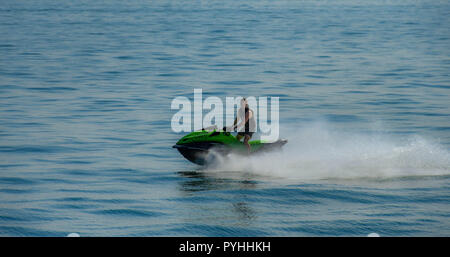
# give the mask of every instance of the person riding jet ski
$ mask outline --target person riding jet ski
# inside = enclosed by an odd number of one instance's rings
[[[249,155],[251,151],[251,147],[249,143],[248,143],[256,129],[256,124],[253,111],[250,109],[246,98],[244,98],[240,101],[241,106],[234,121],[234,123],[231,129],[233,131],[238,128],[238,133],[236,138],[239,142],[244,137],[244,144],[248,150]]]

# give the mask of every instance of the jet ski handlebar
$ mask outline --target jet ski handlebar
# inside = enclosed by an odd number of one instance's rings
[[[232,126],[233,127],[227,127],[225,126],[221,129],[223,130],[218,130],[218,127],[215,125],[210,126],[205,128],[200,129],[203,131],[212,131],[214,130],[222,132],[229,132],[236,131],[236,127]]]
[[[210,126],[205,128],[200,129],[203,131],[208,131],[217,130],[217,126],[215,125]]]

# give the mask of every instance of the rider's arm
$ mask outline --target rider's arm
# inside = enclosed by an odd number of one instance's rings
[[[245,116],[245,120],[240,122],[238,125],[233,125],[237,128],[241,127],[248,122],[248,121],[252,116],[253,115],[251,110],[248,110],[250,111],[246,113]],[[237,121],[236,123],[237,119],[236,117],[235,124],[237,123]]]
[[[232,130],[236,127],[237,129],[237,125],[239,118],[238,116],[237,116],[234,121],[232,128]]]

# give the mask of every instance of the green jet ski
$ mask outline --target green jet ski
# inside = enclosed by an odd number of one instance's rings
[[[202,129],[198,131],[195,131],[181,138],[172,148],[175,148],[188,160],[199,165],[204,165],[214,161],[214,155],[209,154],[212,152],[224,156],[232,152],[247,155],[248,153],[247,147],[242,142],[237,140],[230,132],[217,130],[216,125],[211,127]],[[274,142],[268,142],[261,140],[257,140],[249,141],[251,151],[250,154],[254,154],[281,148],[288,141],[281,139]]]

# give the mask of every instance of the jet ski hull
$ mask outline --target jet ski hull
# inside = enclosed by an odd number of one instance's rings
[[[231,152],[235,152],[240,154],[247,155],[247,150],[246,146],[241,143],[238,145],[229,145],[223,144],[219,142],[198,142],[194,143],[182,144],[177,144],[172,147],[177,149],[183,157],[192,162],[199,165],[206,165],[214,160],[214,155],[210,154],[213,152],[218,155],[225,156]],[[264,152],[275,150],[280,148],[287,143],[287,140],[279,140],[272,143],[261,143],[251,142],[251,155]]]
[[[219,143],[209,142],[201,142],[199,143],[194,143],[182,145],[177,144],[172,147],[175,148],[180,152],[180,154],[188,160],[194,163],[199,165],[203,165],[207,164],[209,159],[211,159],[209,155],[213,148],[219,153],[226,155],[229,151],[223,145]]]

